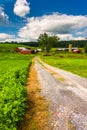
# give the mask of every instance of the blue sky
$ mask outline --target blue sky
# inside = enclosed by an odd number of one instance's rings
[[[34,40],[35,42],[39,36],[41,34],[45,32],[49,35],[55,35],[61,38],[59,39],[62,40],[84,40],[87,35],[87,0],[50,0],[52,1],[46,0],[0,0],[0,41],[19,41],[17,42],[26,41],[30,41]]]

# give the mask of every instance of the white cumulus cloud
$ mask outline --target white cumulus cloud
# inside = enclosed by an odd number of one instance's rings
[[[49,15],[45,15],[41,17],[32,17],[27,19],[27,22],[25,26],[20,29],[18,35],[22,38],[32,39],[36,39],[40,36],[39,35],[45,32],[49,34],[50,35],[56,35],[63,39],[63,38],[67,40],[74,39],[73,35],[74,35],[81,30],[87,27],[87,16],[78,16],[63,14],[56,13]]]
[[[61,40],[67,41],[70,40],[84,40],[84,37],[78,36],[79,37],[75,37],[71,34],[59,34],[57,35],[60,39]]]
[[[26,13],[27,15],[30,11],[30,5],[29,7],[30,3],[29,3],[25,0],[17,0],[14,6],[14,13],[19,16],[22,17],[26,16]]]
[[[0,42],[10,42],[14,41],[19,43],[22,42],[29,42],[29,39],[21,38],[17,37],[17,36],[5,33],[0,33]]]
[[[0,33],[0,41],[4,41],[12,38],[14,36],[9,34],[4,33]]]
[[[2,24],[6,22],[6,20],[7,22],[9,17],[7,15],[6,13],[5,15],[4,8],[0,6],[0,24]]]

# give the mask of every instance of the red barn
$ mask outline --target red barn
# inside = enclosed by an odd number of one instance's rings
[[[19,52],[23,49],[27,49],[23,47],[18,47],[17,46],[16,51]]]
[[[78,49],[72,51],[77,54],[80,53],[80,50]]]
[[[20,47],[16,48],[16,51],[21,53],[19,54],[31,54],[31,50],[23,47]]]
[[[20,52],[20,54],[31,54],[31,50],[27,49],[22,49]]]

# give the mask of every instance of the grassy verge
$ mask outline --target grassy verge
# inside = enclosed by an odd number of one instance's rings
[[[33,63],[30,69],[29,78],[27,84],[27,93],[28,91],[27,100],[27,106],[28,104],[25,116],[23,121],[20,123],[19,128],[18,130],[50,130],[50,127],[48,125],[48,120],[49,116],[48,111],[48,104],[49,104],[46,100],[41,94],[41,89],[39,84],[38,81],[36,72],[34,68],[34,64]]]
[[[66,53],[68,52],[63,53],[59,52],[60,53],[54,53],[53,55],[49,56],[45,56],[41,55],[41,59],[45,62],[53,66],[66,70],[74,73],[79,75],[83,77],[86,77],[87,79],[87,54],[80,54]]]

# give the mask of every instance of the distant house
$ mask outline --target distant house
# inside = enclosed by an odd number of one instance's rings
[[[39,48],[35,51],[40,52],[43,50]]]
[[[43,50],[39,48],[35,50],[31,50],[30,48],[21,47],[17,47],[16,50],[16,52],[20,52],[20,54],[32,54],[30,53],[35,54],[42,51]]]
[[[19,54],[31,54],[31,50],[23,47],[20,47],[16,48],[16,51],[21,53]]]
[[[57,48],[56,51],[69,51],[69,48]],[[78,50],[78,47],[72,47],[72,51],[77,50]]]
[[[17,46],[16,51],[19,52],[23,49],[27,49],[23,47],[18,47]]]
[[[74,53],[80,53],[80,50],[78,49],[73,50]]]
[[[22,49],[20,52],[20,54],[31,54],[31,50],[27,49]]]

